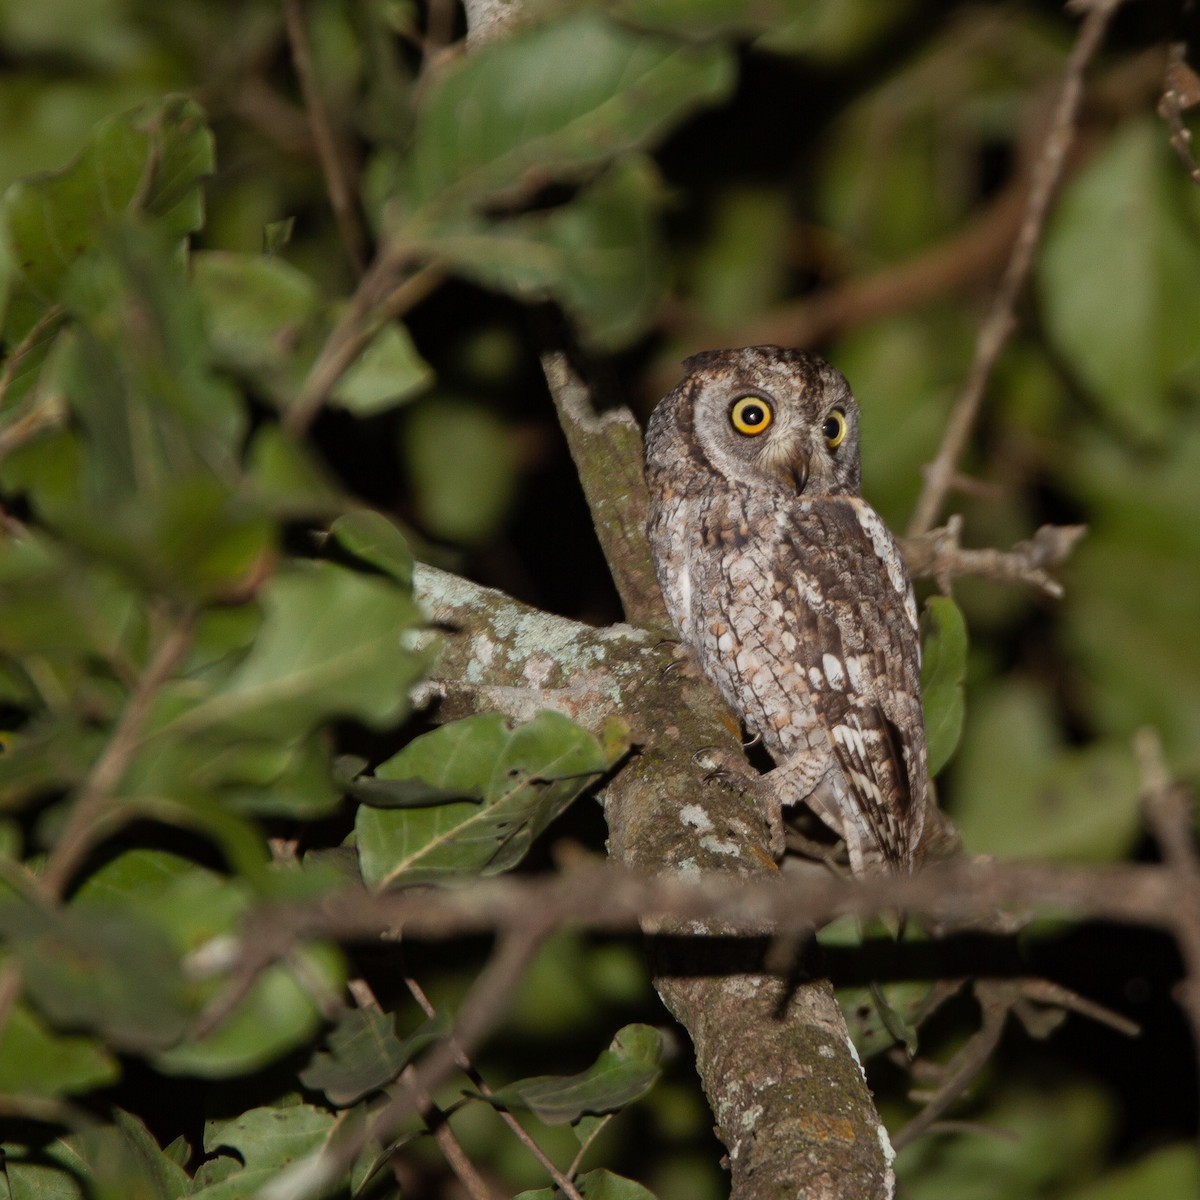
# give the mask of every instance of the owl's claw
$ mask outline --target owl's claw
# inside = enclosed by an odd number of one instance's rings
[[[782,815],[782,804],[779,794],[769,778],[759,773],[745,760],[718,746],[707,746],[693,754],[693,762],[706,769],[705,782],[717,781],[734,788],[740,793],[749,797],[756,805],[766,821],[770,852],[777,861],[782,858],[785,848],[785,832]]]

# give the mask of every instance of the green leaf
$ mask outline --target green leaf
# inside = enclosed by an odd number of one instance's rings
[[[409,1038],[401,1039],[395,1035],[394,1015],[365,1009],[352,1009],[342,1014],[328,1037],[325,1049],[318,1050],[298,1077],[305,1087],[321,1090],[335,1107],[344,1107],[391,1082],[409,1062],[425,1049],[448,1035],[451,1023],[443,1011],[425,1021]]]
[[[645,1025],[629,1025],[618,1032],[611,1045],[587,1071],[571,1076],[538,1076],[519,1081],[483,1097],[497,1109],[531,1111],[546,1124],[562,1124],[575,1121],[585,1114],[602,1114],[619,1110],[646,1094],[658,1079],[664,1047],[661,1031]]]
[[[1140,827],[1138,775],[1131,748],[1101,744],[1081,749],[1061,747],[1055,716],[1044,694],[1029,684],[1016,681],[997,687],[974,703],[952,771],[953,816],[969,853],[1044,859],[1108,861],[1120,858],[1136,842]]]
[[[605,1169],[597,1169],[583,1174],[573,1181],[585,1200],[655,1200],[654,1194],[637,1182],[615,1174]],[[559,1200],[561,1193],[556,1187],[521,1192],[513,1200]]]
[[[406,648],[401,634],[422,624],[421,614],[405,590],[382,578],[363,576],[328,562],[295,563],[278,574],[262,589],[263,627],[248,656],[218,690],[169,722],[163,732],[191,734],[218,727],[247,736],[293,739],[322,721],[337,716],[354,717],[379,728],[400,720],[409,709],[408,690],[424,670],[426,655]]]
[[[135,212],[150,215],[165,236],[176,241],[199,228],[202,220],[201,180],[213,171],[213,143],[200,108],[185,96],[167,96],[163,101],[99,122],[88,147],[74,164],[62,171],[17,182],[6,192],[0,211],[10,250],[19,272],[20,287],[9,308],[4,331],[12,342],[24,337],[46,306],[59,301],[61,286],[72,263],[105,240],[109,230]]]
[[[1126,123],[1102,148],[1060,197],[1043,245],[1039,273],[1041,305],[1049,332],[1073,370],[1106,409],[1140,434],[1166,435],[1176,418],[1172,392],[1186,370],[1193,394],[1197,387],[1196,369],[1200,356],[1194,333],[1200,321],[1200,297],[1193,283],[1200,272],[1200,198],[1168,147],[1159,122],[1150,117]]]
[[[278,258],[224,251],[204,251],[191,256],[191,273],[217,364],[250,380],[275,402],[284,406],[295,394],[325,335],[324,302],[319,286],[308,274]]]
[[[394,321],[382,328],[351,367],[341,377],[330,393],[331,402],[359,416],[366,417],[392,408],[429,389],[435,380],[434,371],[419,355],[406,328]]]
[[[113,1125],[92,1124],[82,1131],[65,1136],[32,1150],[7,1142],[2,1148],[5,1158],[0,1186],[6,1182],[10,1191],[1,1193],[16,1200],[78,1200],[86,1194],[89,1200],[180,1200],[188,1194],[190,1181],[183,1169],[166,1155],[138,1117],[117,1108]]]
[[[253,899],[249,886],[240,879],[221,876],[178,856],[158,851],[132,850],[104,865],[82,885],[74,904],[96,921],[119,921],[132,912],[153,923],[155,936],[170,944],[175,958],[188,961],[197,978],[190,987],[190,1012],[198,1013],[224,993],[231,967],[221,960],[239,932],[240,924]],[[343,984],[344,970],[339,954],[320,944],[303,946],[286,961],[268,967],[216,1028],[200,1039],[190,1035],[159,1048],[152,1061],[158,1070],[218,1079],[255,1070],[310,1040],[322,1022],[322,992],[333,996]],[[220,970],[202,967],[215,954]]]
[[[925,720],[930,777],[936,776],[953,754],[961,735],[964,713],[964,685],[967,663],[967,629],[961,610],[950,597],[931,596],[925,604],[926,623],[922,647],[921,686]]]
[[[417,779],[441,789],[457,790],[479,799],[434,807],[391,810],[361,807],[355,823],[362,876],[371,887],[390,887],[469,872],[492,874],[507,870],[520,861],[537,835],[610,765],[597,739],[559,714],[546,711],[527,724],[512,727],[500,714],[480,715],[449,724],[420,737],[377,769],[376,776],[385,779]]]
[[[210,1123],[205,1133],[205,1149],[210,1155],[222,1150],[234,1151],[244,1164],[223,1179],[192,1191],[191,1195],[206,1200],[262,1200],[260,1190],[280,1181],[284,1174],[322,1149],[336,1128],[334,1115],[308,1105],[296,1105],[289,1107],[252,1109],[231,1121]]]
[[[12,1097],[50,1097],[82,1092],[114,1083],[120,1076],[119,1064],[100,1043],[88,1037],[56,1034],[23,1004],[17,1004],[10,1013],[0,1037],[0,1093]]]
[[[484,542],[494,534],[507,516],[518,486],[518,447],[511,428],[492,409],[473,401],[438,395],[413,407],[405,423],[404,451],[421,526],[433,536],[467,545]]]
[[[150,916],[128,910],[99,913],[82,907],[54,910],[11,904],[0,908],[0,929],[23,968],[28,998],[56,1025],[92,1030],[102,1035],[113,1048],[146,1051],[162,1048],[180,1038],[189,1016],[188,995],[176,955]]]
[[[552,179],[570,179],[654,140],[695,107],[721,100],[730,92],[734,77],[733,57],[723,46],[687,47],[662,38],[634,34],[590,10],[515,32],[511,37],[491,42],[446,71],[422,99],[411,157],[411,205],[428,209],[425,220],[504,197],[516,198]]]
[[[394,523],[381,513],[367,509],[356,509],[337,518],[330,528],[331,535],[354,556],[389,575],[404,587],[410,587],[412,582],[413,558],[405,537]]]
[[[1200,1195],[1200,1162],[1194,1144],[1177,1144],[1152,1151],[1132,1164],[1109,1171],[1098,1180],[1066,1195],[1063,1200],[1144,1200],[1149,1197],[1165,1199],[1176,1197],[1182,1198]]]
[[[664,255],[656,220],[663,201],[663,185],[650,161],[634,155],[609,169],[597,182],[583,189],[572,201],[548,213],[532,214],[496,223],[473,222],[446,228],[422,244],[430,253],[452,262],[461,274],[528,299],[556,299],[576,321],[584,338],[597,347],[615,349],[643,333],[658,307],[665,288]]]

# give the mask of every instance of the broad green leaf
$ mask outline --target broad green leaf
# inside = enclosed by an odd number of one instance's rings
[[[210,1155],[222,1150],[235,1151],[244,1165],[223,1179],[190,1193],[203,1200],[262,1200],[267,1186],[280,1181],[283,1174],[322,1149],[336,1128],[334,1116],[308,1104],[281,1108],[255,1108],[230,1121],[210,1124],[205,1133],[205,1149]]]
[[[512,429],[491,409],[477,402],[439,394],[414,406],[405,423],[404,453],[422,528],[435,537],[467,545],[483,542],[495,534],[505,519],[517,492],[519,463],[517,443]]]
[[[247,454],[248,483],[258,504],[273,515],[287,519],[327,519],[345,508],[346,500],[338,485],[310,446],[288,435],[276,424],[265,424],[253,435]]]
[[[548,1124],[561,1124],[575,1121],[585,1114],[600,1114],[617,1111],[646,1094],[658,1079],[664,1046],[661,1032],[649,1026],[631,1024],[618,1032],[610,1048],[604,1051],[588,1071],[571,1076],[540,1076],[522,1080],[495,1091],[483,1098],[500,1109],[529,1111]]]
[[[183,1169],[162,1151],[139,1117],[117,1108],[113,1125],[92,1124],[80,1132],[61,1137],[31,1151],[10,1142],[0,1147],[6,1157],[0,1177],[0,1190],[7,1181],[8,1191],[0,1194],[15,1200],[78,1200],[86,1195],[89,1200],[181,1200],[188,1195],[190,1181]]]
[[[4,197],[0,211],[12,257],[18,265],[20,286],[11,301],[5,324],[6,337],[15,342],[26,335],[48,306],[59,301],[61,285],[71,264],[103,241],[108,231],[131,213],[148,214],[166,237],[176,241],[199,228],[202,220],[201,180],[213,170],[213,143],[199,106],[184,96],[168,96],[162,101],[104,121],[97,126],[87,149],[73,165],[58,173],[39,176],[13,184]]]
[[[201,181],[214,170],[213,141],[201,109],[189,97],[175,95],[98,123],[87,148],[73,164],[57,172],[36,176],[14,183],[4,196],[2,208],[8,239],[28,287],[46,303],[56,299],[58,286],[72,262],[102,239],[106,231],[133,211],[148,214],[169,236],[178,239],[200,228],[203,217]]]
[[[537,835],[610,765],[598,740],[563,716],[546,711],[527,724],[512,727],[500,714],[481,715],[452,723],[420,737],[377,769],[376,776],[385,779],[417,779],[441,789],[458,789],[477,800],[423,808],[396,809],[360,808],[356,818],[357,843],[363,878],[371,887],[386,887],[473,872],[491,875],[509,869],[520,861]]]
[[[531,299],[556,299],[574,319],[585,339],[598,347],[618,348],[644,332],[657,307],[665,287],[664,255],[658,230],[658,214],[663,202],[663,187],[653,166],[645,159],[635,155],[615,165],[568,203],[546,213],[535,213],[500,222],[478,221],[446,228],[422,244],[430,253],[453,263],[459,272],[487,285]]]
[[[575,1185],[585,1200],[655,1200],[654,1194],[637,1182],[615,1174],[605,1169],[598,1169],[581,1174],[575,1181]],[[514,1200],[557,1200],[562,1194],[555,1187],[521,1192]]]
[[[192,734],[219,727],[246,736],[296,738],[320,722],[337,716],[354,717],[377,727],[396,722],[409,710],[408,690],[424,670],[425,655],[407,648],[402,635],[422,623],[421,613],[405,591],[385,579],[360,575],[328,562],[295,563],[275,576],[262,590],[263,627],[248,656],[218,690],[168,723],[163,734]]]
[[[926,626],[923,640],[921,683],[928,750],[929,776],[936,776],[955,751],[961,734],[964,711],[963,688],[967,664],[967,630],[961,611],[950,597],[932,596],[927,600],[925,608]]]
[[[1098,437],[1089,437],[1074,457],[1068,477],[1074,493],[1086,504],[1090,531],[1073,556],[1063,614],[1064,636],[1077,666],[1070,688],[1084,701],[1089,721],[1102,733],[1125,742],[1143,725],[1158,730],[1175,769],[1192,774],[1200,764],[1200,640],[1195,636],[1196,610],[1194,599],[1200,589],[1200,527],[1193,516],[1200,505],[1200,429],[1190,422],[1157,454],[1145,456]]]
[[[984,693],[972,707],[952,770],[953,816],[968,852],[1003,857],[1103,861],[1119,858],[1136,842],[1140,827],[1138,774],[1131,747],[1100,744],[1082,749],[1068,748],[1060,744],[1055,715],[1042,692],[1025,683],[1012,682]]]
[[[900,1179],[921,1179],[920,1195],[931,1200],[998,1200],[1073,1195],[1069,1188],[1093,1174],[1115,1118],[1109,1092],[1097,1087],[1040,1085],[1003,1087],[999,1095],[972,1106],[972,1120],[979,1125],[957,1137],[918,1139],[900,1151],[895,1167]],[[992,1130],[1008,1130],[1009,1137],[997,1137]]]
[[[663,38],[641,36],[612,23],[596,11],[581,11],[492,42],[447,70],[422,99],[411,157],[411,204],[427,221],[504,197],[517,198],[553,179],[572,179],[639,146],[647,145],[696,107],[725,98],[734,83],[731,53],[721,46],[687,47]]]
[[[381,328],[357,360],[341,377],[330,393],[331,402],[359,416],[366,417],[392,408],[429,389],[435,378],[432,368],[421,358],[406,328],[395,321]]]
[[[1161,1200],[1180,1200],[1200,1194],[1200,1162],[1193,1144],[1177,1144],[1151,1151],[1134,1163],[1107,1172],[1098,1180],[1066,1195],[1063,1200],[1146,1200],[1151,1197]]]
[[[374,510],[358,508],[339,517],[331,525],[330,533],[344,548],[356,557],[384,572],[406,588],[412,584],[413,557],[403,534],[389,518]]]
[[[1194,332],[1200,320],[1200,297],[1194,283],[1200,271],[1200,197],[1169,149],[1158,121],[1148,117],[1127,123],[1112,136],[1059,199],[1042,248],[1039,270],[1041,308],[1050,335],[1073,371],[1106,410],[1140,435],[1162,436],[1172,429],[1175,415],[1173,389],[1185,378],[1195,394],[1200,351]]]
[[[120,1077],[119,1064],[102,1044],[88,1037],[55,1033],[23,1004],[17,1004],[11,1011],[0,1037],[0,1093],[12,1097],[30,1096],[49,1097],[82,1092],[113,1083]]]
[[[80,889],[75,905],[98,919],[121,919],[128,911],[142,914],[196,977],[191,985],[190,1006],[194,1014],[216,1000],[228,985],[227,967],[202,969],[208,955],[237,936],[241,920],[252,902],[251,890],[242,880],[224,877],[177,856],[158,851],[134,850],[120,855],[91,876]],[[327,947],[309,944],[286,962],[269,966],[215,1029],[199,1040],[189,1035],[159,1050],[153,1057],[154,1065],[163,1072],[217,1078],[250,1072],[307,1042],[321,1025],[323,996],[313,991],[334,995],[343,984],[344,972],[340,957]]]
[[[113,228],[95,250],[72,267],[64,283],[64,298],[81,326],[63,373],[68,402],[85,426],[91,448],[86,465],[106,472],[89,481],[89,498],[99,503],[135,490],[148,491],[168,478],[205,471],[229,480],[236,452],[245,434],[246,417],[239,397],[213,374],[201,310],[165,237],[159,232],[124,223]]]
[[[22,967],[29,998],[52,1023],[61,1027],[91,1030],[103,1036],[112,1048],[147,1052],[173,1043],[182,1033],[189,1016],[188,991],[175,953],[150,915],[129,910],[98,912],[81,907],[60,910],[36,909],[26,905],[9,904],[0,909],[0,929]]]
[[[317,1051],[299,1077],[305,1087],[323,1091],[331,1104],[337,1107],[347,1106],[391,1082],[409,1062],[425,1049],[446,1036],[450,1030],[450,1020],[441,1012],[427,1020],[409,1037],[402,1039],[395,1034],[395,1017],[391,1014],[364,1009],[352,1009],[344,1012],[328,1036],[324,1048]]]
[[[779,251],[786,243],[793,216],[785,193],[761,186],[740,186],[727,190],[719,200],[708,235],[688,273],[689,298],[713,324],[734,326],[767,311],[785,295],[789,276],[788,258]]]
[[[203,251],[191,256],[191,273],[217,364],[252,381],[271,399],[284,405],[295,393],[324,336],[324,301],[317,283],[306,273],[279,258],[225,251]]]

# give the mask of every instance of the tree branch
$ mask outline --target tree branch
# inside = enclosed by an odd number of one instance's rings
[[[977,337],[974,358],[946,428],[938,454],[926,469],[925,480],[908,529],[910,536],[920,535],[932,528],[951,489],[994,367],[1015,326],[1015,306],[1029,275],[1053,197],[1065,167],[1083,92],[1083,75],[1100,46],[1113,13],[1124,0],[1092,0],[1066,65],[1061,92],[1034,173],[1023,220],[998,290]]]
[[[1086,526],[1041,526],[1032,538],[1017,543],[1007,551],[991,548],[967,549],[959,544],[963,518],[954,514],[945,525],[918,536],[901,539],[901,547],[906,563],[913,577],[933,577],[944,592],[949,592],[951,580],[963,576],[976,576],[1006,583],[1024,583],[1035,587],[1057,600],[1063,595],[1062,586],[1046,570],[1064,563],[1086,531]]]

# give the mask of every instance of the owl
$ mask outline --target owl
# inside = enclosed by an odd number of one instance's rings
[[[768,774],[772,811],[767,815],[776,849],[782,850],[782,806],[803,802],[844,839],[854,873],[912,871],[918,862],[929,784],[920,687],[920,647],[913,589],[896,541],[860,492],[859,411],[844,376],[816,355],[772,346],[701,353],[685,361],[689,374],[655,409],[646,432],[646,475],[651,497],[649,533],[657,574],[673,625],[709,676],[776,764]]]

